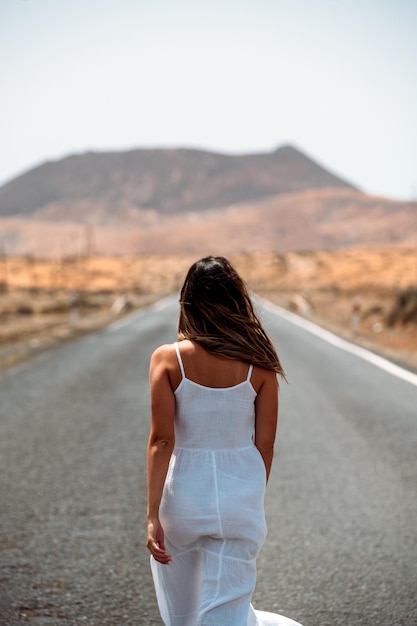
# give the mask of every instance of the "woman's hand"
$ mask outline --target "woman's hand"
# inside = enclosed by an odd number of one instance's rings
[[[167,564],[172,561],[171,555],[165,550],[164,537],[164,532],[161,524],[158,518],[151,518],[148,520],[147,547],[155,560],[163,564]]]

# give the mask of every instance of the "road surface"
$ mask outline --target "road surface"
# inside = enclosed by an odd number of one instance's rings
[[[175,340],[177,302],[173,300],[124,318],[106,329],[48,351],[0,375],[0,625],[160,626],[145,546],[145,451],[149,425],[148,368],[150,354],[157,345]],[[279,424],[275,460],[266,499],[269,534],[258,563],[258,582],[253,601],[257,608],[284,613],[308,626],[410,626],[417,623],[417,385],[404,380],[292,323],[273,309],[261,311],[264,323],[278,347],[290,383],[281,385]]]

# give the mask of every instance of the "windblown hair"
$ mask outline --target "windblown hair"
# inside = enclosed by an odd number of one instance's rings
[[[274,346],[264,330],[254,310],[252,302],[244,282],[226,258],[210,256],[197,261],[190,267],[181,290],[178,335],[179,340],[186,339],[192,340],[211,353],[228,358],[239,360],[276,372],[285,378],[285,374]]]

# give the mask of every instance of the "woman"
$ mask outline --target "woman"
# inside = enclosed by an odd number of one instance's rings
[[[288,625],[297,623],[281,616],[254,610],[251,603],[256,577],[256,557],[265,539],[264,494],[272,462],[278,410],[278,391],[277,374],[284,375],[277,353],[255,314],[245,284],[224,257],[207,257],[195,263],[189,270],[181,291],[178,343],[159,347],[152,355],[150,369],[152,420],[148,448],[148,527],[147,546],[151,553],[151,565],[160,613],[166,626],[241,626]]]

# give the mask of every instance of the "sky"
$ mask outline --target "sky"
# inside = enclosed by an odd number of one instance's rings
[[[158,147],[193,147],[231,154],[269,152],[284,144],[292,144],[327,168],[369,193],[405,200],[417,197],[417,0],[0,0],[0,184],[42,163],[76,153]]]

